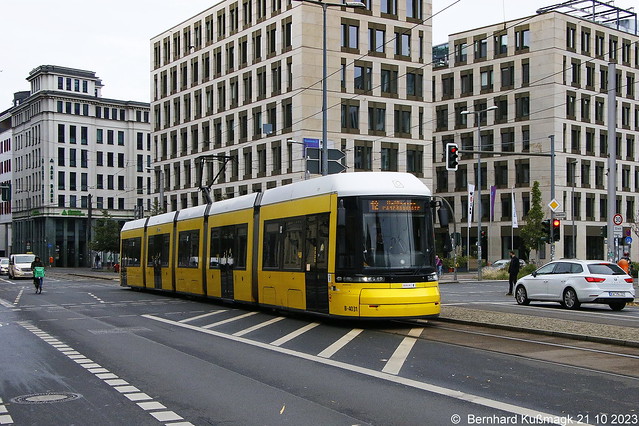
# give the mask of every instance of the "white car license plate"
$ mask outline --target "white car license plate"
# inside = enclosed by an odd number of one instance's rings
[[[416,286],[416,284],[414,283],[402,283],[402,288],[415,288]]]
[[[609,296],[613,297],[618,296],[625,296],[625,292],[614,291],[610,291],[609,294]]]

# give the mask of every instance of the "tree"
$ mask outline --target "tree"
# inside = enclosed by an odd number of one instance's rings
[[[544,215],[542,209],[541,192],[539,188],[539,181],[534,181],[532,189],[532,198],[531,207],[526,216],[526,224],[521,228],[520,235],[527,257],[529,260],[530,251],[534,249],[538,251],[541,239],[544,235],[542,228],[542,223]]]
[[[163,212],[161,208],[157,199],[155,199],[152,205],[150,212],[149,212],[151,216],[162,214]]]
[[[107,210],[102,210],[103,217],[97,220],[96,226],[94,228],[94,234],[92,240],[89,244],[89,247],[93,250],[115,253],[119,252],[120,246],[120,224],[110,216]]]

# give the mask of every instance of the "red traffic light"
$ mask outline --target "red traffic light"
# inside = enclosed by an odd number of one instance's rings
[[[450,171],[455,171],[458,169],[459,153],[458,154],[459,149],[457,144],[453,143],[447,143],[446,146],[445,160],[446,162],[446,169]]]
[[[554,219],[552,223],[554,229],[555,228],[559,228],[561,223],[559,219]]]

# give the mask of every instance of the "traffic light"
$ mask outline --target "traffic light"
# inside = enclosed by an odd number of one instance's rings
[[[446,169],[450,171],[455,171],[458,169],[459,155],[459,151],[458,144],[454,143],[446,143]]]
[[[558,219],[553,219],[552,223],[553,233],[553,237],[554,241],[558,241],[560,239],[561,221]]]
[[[480,234],[481,236],[481,241],[484,241],[486,237],[486,231],[484,230],[482,230]]]
[[[603,238],[607,238],[607,225],[601,227],[601,235]]]
[[[1,189],[1,197],[2,201],[11,201],[11,183],[8,183],[0,187]]]
[[[542,222],[542,235],[541,240],[547,243],[550,243],[550,221],[551,220],[547,219],[543,221]]]

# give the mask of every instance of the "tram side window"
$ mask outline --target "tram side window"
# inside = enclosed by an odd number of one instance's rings
[[[264,235],[263,256],[263,269],[279,269],[280,265],[280,243],[279,243],[281,231],[283,230],[279,222],[267,222],[265,225]]]
[[[286,221],[283,242],[283,269],[288,270],[301,270],[302,260],[303,241],[304,235],[303,231],[304,227],[304,219],[293,219]]]
[[[147,267],[159,266],[166,267],[169,265],[169,256],[170,238],[169,234],[149,235],[148,242],[148,250]]]
[[[178,267],[189,268],[197,268],[199,264],[199,230],[190,230],[188,231],[183,231],[179,232],[178,241]]]
[[[265,224],[263,254],[263,269],[275,269],[297,271],[301,271],[303,258],[305,218],[295,218],[268,222]]]
[[[124,239],[122,245],[122,258],[121,263],[123,267],[140,267],[141,249],[141,237],[136,237],[134,238]]]
[[[248,224],[241,224],[215,228],[211,229],[209,268],[214,269],[226,266],[231,266],[235,269],[246,269],[248,234]]]

